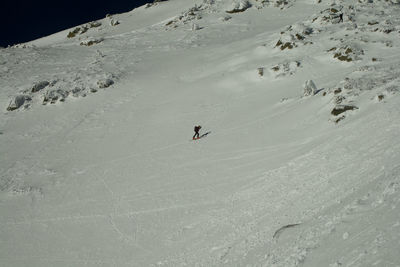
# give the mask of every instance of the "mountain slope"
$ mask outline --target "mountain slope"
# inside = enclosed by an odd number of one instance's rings
[[[280,1],[203,1],[171,0],[141,7],[125,14],[117,14],[96,23],[85,25],[16,47],[0,50],[1,89],[0,152],[7,157],[0,157],[0,264],[6,266],[145,266],[154,265],[245,266],[395,266],[399,264],[399,157],[399,54],[399,6],[392,2],[326,1],[287,1],[287,5],[279,5]],[[190,141],[194,124],[201,124],[208,136],[196,142]],[[302,84],[312,79],[316,86],[310,94]],[[17,96],[24,101],[17,109]]]

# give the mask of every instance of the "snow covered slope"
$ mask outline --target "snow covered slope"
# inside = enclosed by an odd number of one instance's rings
[[[170,0],[147,5],[123,14],[118,14],[31,42],[0,51],[0,266],[349,266],[400,266],[400,104],[400,5],[394,1],[339,1],[290,0],[286,1]],[[193,128],[197,124],[203,125],[202,133],[210,132],[205,138],[192,142]]]

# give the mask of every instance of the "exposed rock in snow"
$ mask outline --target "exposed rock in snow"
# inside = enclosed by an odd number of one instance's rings
[[[361,59],[361,55],[364,55],[364,51],[357,46],[355,45],[352,46],[348,45],[344,45],[339,48],[334,47],[327,51],[331,52],[331,50],[334,54],[333,57],[341,61],[351,62],[352,61]]]
[[[87,32],[89,29],[94,28],[100,27],[102,25],[100,22],[96,21],[94,21],[81,26],[77,27],[73,30],[68,33],[67,37],[69,38],[73,38],[77,36],[78,34],[81,35]]]
[[[283,77],[288,75],[292,75],[296,72],[299,67],[301,67],[301,63],[298,61],[294,61],[290,62],[284,62],[274,66],[271,69],[271,74],[276,77]]]
[[[288,27],[283,31],[282,31],[280,35],[280,39],[278,41],[275,45],[275,47],[279,47],[281,50],[290,49],[297,47],[301,44],[301,45],[314,44],[310,41],[307,41],[307,36],[311,35],[314,31],[312,27],[306,26],[303,24],[296,24]]]
[[[210,8],[209,6],[203,3],[202,5],[198,6],[196,5],[186,11],[182,12],[183,13],[172,20],[168,21],[165,25],[173,28],[177,28],[180,25],[184,25],[195,20],[199,20],[202,19],[202,13],[206,10]]]
[[[335,116],[336,116],[342,113],[347,111],[352,110],[359,109],[356,106],[352,105],[338,105],[332,109],[331,114]]]
[[[50,84],[48,81],[42,81],[37,83],[32,87],[31,92],[33,93],[37,92],[43,89]]]
[[[270,6],[279,8],[283,9],[291,6],[295,1],[296,0],[256,0],[256,3],[259,5],[256,7],[261,8],[266,6]]]
[[[86,40],[80,42],[80,45],[85,46],[92,46],[92,45],[101,43],[104,39],[102,38],[90,38]]]
[[[97,84],[99,88],[106,88],[112,85],[113,83],[114,85],[114,81],[110,79],[105,79],[97,81]]]
[[[327,23],[336,24],[342,22],[344,22],[344,16],[349,16],[349,12],[348,11],[344,12],[344,8],[343,5],[332,5],[332,6],[322,11],[321,11],[319,16],[313,18],[312,22],[315,23],[321,23],[325,24]]]
[[[69,94],[69,92],[59,89],[55,89],[57,90],[50,90],[45,93],[43,100],[43,104],[48,104],[46,103],[54,104],[58,101],[63,102],[65,101]]]
[[[259,67],[258,69],[257,67],[258,75],[262,77],[264,74],[264,67]]]
[[[15,96],[13,100],[12,100],[7,108],[8,111],[12,111],[17,109],[21,107],[25,102],[26,100],[30,100],[30,97],[25,95],[19,95]]]

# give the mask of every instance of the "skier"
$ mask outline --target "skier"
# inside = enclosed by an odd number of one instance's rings
[[[195,133],[193,137],[193,140],[199,139],[199,131],[201,128],[201,126],[199,125],[197,126],[195,126],[194,129]],[[196,137],[197,135],[197,139]]]

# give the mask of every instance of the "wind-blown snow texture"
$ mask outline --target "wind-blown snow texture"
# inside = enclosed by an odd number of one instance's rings
[[[28,43],[0,50],[0,252],[0,266],[354,266],[400,266],[400,93],[400,5],[394,1],[333,1],[323,0],[253,1],[209,0],[205,1],[171,0],[149,4],[124,14],[118,14]],[[191,142],[193,125],[201,124],[203,133],[211,131],[207,138]]]

